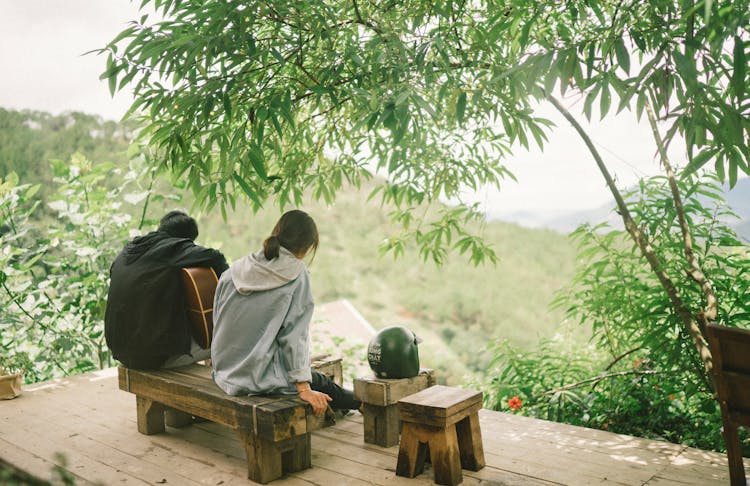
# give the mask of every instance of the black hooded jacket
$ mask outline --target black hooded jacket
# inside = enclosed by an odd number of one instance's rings
[[[180,268],[199,266],[212,267],[218,275],[228,268],[225,258],[219,251],[199,246],[189,239],[173,237],[163,231],[155,231],[128,242],[110,267],[110,284],[105,319],[105,333],[106,341],[115,359],[132,368],[159,368],[168,357],[188,353],[190,348],[191,330],[187,313]]]

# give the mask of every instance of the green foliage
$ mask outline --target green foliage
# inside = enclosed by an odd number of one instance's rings
[[[0,248],[2,292],[0,299],[0,343],[4,351],[5,367],[23,369],[25,378],[29,382],[113,365],[103,337],[103,319],[109,278],[108,267],[129,236],[133,225],[133,217],[123,206],[123,201],[133,206],[145,200],[145,194],[138,186],[139,180],[147,179],[152,170],[135,161],[126,173],[110,164],[95,165],[79,154],[74,154],[70,161],[53,163],[56,187],[48,207],[56,214],[55,220],[42,220],[43,228],[31,215],[40,203],[34,198],[36,186],[18,184],[18,178],[13,173],[3,181],[1,209],[3,233],[0,237]]]
[[[11,486],[49,486],[49,482],[35,477],[23,471],[22,471],[0,459],[0,484]]]
[[[691,378],[686,390],[688,396],[700,391],[708,393],[710,377],[706,376],[689,337],[655,276],[644,268],[641,255],[632,248],[623,232],[599,233],[592,228],[583,228],[573,234],[580,242],[579,259],[586,261],[574,280],[575,291],[562,298],[570,315],[586,321],[592,327],[599,346],[614,358],[636,347],[653,350],[650,358],[660,368],[676,368],[688,371]],[[721,189],[709,180],[699,181],[688,178],[680,182],[680,192],[685,195],[684,207],[691,233],[695,239],[695,251],[702,269],[712,283],[719,302],[718,322],[725,325],[747,326],[750,322],[750,279],[747,249],[720,219],[732,216],[721,200]],[[702,308],[704,297],[699,286],[691,280],[683,277],[687,271],[684,254],[684,243],[675,218],[675,210],[670,191],[664,178],[654,178],[641,184],[630,196],[633,216],[641,229],[647,233],[665,270],[679,286],[680,295],[692,310]],[[708,197],[714,204],[701,204],[699,196]]]
[[[143,0],[158,10],[157,21],[144,14],[97,52],[108,55],[104,74],[112,91],[132,86],[136,99],[130,111],[146,118],[145,137],[160,150],[167,167],[187,181],[202,207],[232,207],[243,194],[257,210],[270,198],[285,207],[311,194],[330,203],[345,182],[358,185],[375,173],[386,176],[371,194],[397,206],[391,217],[406,229],[404,237],[418,242],[422,258],[443,262],[448,248],[465,253],[473,263],[496,258],[483,239],[468,230],[476,213],[466,206],[422,217],[415,207],[444,198],[460,199],[461,189],[498,185],[503,178],[513,177],[501,163],[513,146],[543,145],[551,122],[534,115],[533,104],[556,90],[584,95],[583,112],[590,118],[595,106],[602,118],[628,107],[641,116],[647,100],[670,125],[666,139],[685,138],[692,171],[712,161],[717,174],[734,185],[739,171],[750,173],[750,96],[747,60],[750,9],[746,0],[715,2],[569,0],[564,3],[522,0],[465,2],[413,0],[383,4],[367,1],[300,2],[293,0],[269,2]],[[388,239],[382,248],[402,253],[404,238]]]
[[[103,121],[98,117],[78,112],[71,112],[58,115],[32,111],[13,111],[0,108],[0,178],[15,172],[24,183],[41,184],[40,195],[45,199],[53,188],[49,183],[53,177],[50,164],[51,159],[68,160],[74,153],[79,152],[91,160],[111,160],[117,163],[126,163],[125,152],[133,136],[134,130],[131,123],[117,123],[110,121]],[[40,212],[46,212],[46,207],[41,207]]]
[[[720,433],[721,417],[711,393],[710,381],[693,344],[656,276],[645,268],[641,254],[623,231],[608,231],[601,225],[580,227],[572,236],[579,242],[579,268],[571,288],[558,296],[557,305],[565,307],[570,317],[593,328],[592,347],[584,348],[564,340],[544,342],[536,353],[524,354],[508,346],[496,349],[497,376],[490,385],[494,393],[490,405],[499,409],[507,408],[507,399],[517,394],[525,402],[521,413],[648,437],[661,438],[699,447],[720,450],[724,447]],[[723,204],[720,188],[713,180],[686,178],[679,183],[691,232],[695,238],[695,250],[703,270],[712,283],[719,302],[718,322],[724,325],[750,327],[750,260],[747,248],[724,223],[732,215]],[[687,271],[681,232],[676,222],[674,203],[666,179],[658,177],[643,181],[628,196],[634,217],[642,231],[647,233],[667,273],[680,285],[678,291],[691,308],[701,308],[704,296],[697,283],[680,277]]]

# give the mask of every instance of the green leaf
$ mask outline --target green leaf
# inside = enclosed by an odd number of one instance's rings
[[[693,87],[697,86],[697,71],[692,59],[689,59],[676,48],[672,52],[672,56],[676,63],[678,72],[689,87]]]
[[[271,51],[270,52],[275,59],[281,64],[283,65],[285,63],[285,59],[284,58],[279,51],[274,48],[273,48],[269,50]]]
[[[456,109],[456,115],[459,125],[463,125],[465,109],[466,107],[467,95],[465,91],[463,91],[457,96]]]
[[[258,195],[238,173],[234,172],[233,177],[245,194],[255,203],[255,207],[259,208],[263,206],[262,202]]]
[[[604,83],[603,81],[602,85],[600,103],[600,119],[604,119],[608,113],[611,103],[611,97],[609,85],[605,77]]]
[[[585,115],[590,122],[591,119],[591,112],[593,103],[597,97],[602,84],[595,84],[591,91],[587,95],[584,104],[584,108],[583,110]]]
[[[572,80],[573,80],[578,61],[576,50],[573,48],[568,50],[568,57],[561,56],[558,60],[557,66],[560,71],[561,91],[564,94]]]
[[[614,45],[616,58],[619,65],[623,68],[625,72],[629,74],[630,66],[630,57],[622,36],[616,40]]]
[[[716,153],[716,149],[712,148],[707,148],[694,157],[690,161],[684,170],[687,175],[696,171],[705,165]]]
[[[265,159],[264,154],[261,148],[254,144],[252,144],[248,150],[248,158],[253,167],[260,178],[264,181],[268,182],[268,177],[265,165]]]
[[[222,96],[222,99],[224,110],[225,111],[227,120],[230,120],[232,117],[232,110],[231,101],[229,96],[228,93],[224,92]]]
[[[738,165],[730,160],[729,164],[729,185],[730,189],[735,187],[734,186],[736,185],[738,173]]]
[[[723,158],[721,157],[717,157],[714,165],[717,176],[721,181],[725,180],[725,173],[724,169]]]
[[[586,60],[587,75],[587,79],[590,79],[593,71],[593,68],[596,57],[596,44],[592,42],[588,47],[587,55]]]
[[[742,98],[745,88],[745,81],[747,66],[747,59],[745,55],[744,42],[739,36],[735,36],[734,40],[733,59],[733,70],[731,80],[730,82],[735,96],[738,100]]]

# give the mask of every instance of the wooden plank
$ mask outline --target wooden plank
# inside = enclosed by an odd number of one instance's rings
[[[323,429],[312,434],[313,444],[313,467],[327,467],[334,458],[338,457],[354,463],[350,468],[354,471],[362,471],[358,477],[365,478],[375,484],[389,485],[394,484],[432,484],[432,473],[430,469],[413,479],[409,479],[395,476],[395,469],[397,461],[396,454],[399,447],[393,447],[388,449],[362,444],[361,437],[352,440],[349,432],[343,431],[338,427]],[[475,484],[481,481],[485,484],[504,484],[543,485],[556,484],[528,476],[523,476],[510,471],[505,471],[488,466],[478,472],[464,471],[464,484]],[[373,472],[365,474],[368,469]]]
[[[180,484],[191,485],[196,484],[188,478],[182,477],[172,471],[149,467],[136,458],[122,454],[112,448],[76,434],[72,434],[50,423],[43,431],[30,430],[3,432],[3,439],[15,444],[24,444],[25,448],[31,449],[34,453],[60,464],[59,460],[54,459],[57,454],[63,454],[67,463],[65,468],[78,476],[82,476],[92,481],[107,484],[123,483],[123,477],[127,484],[150,484],[165,479],[171,484]]]
[[[477,473],[463,470],[464,476],[492,479],[485,470],[490,467],[540,480],[565,484],[597,484],[603,481],[618,485],[619,481],[612,479],[612,472],[625,473],[635,481],[631,483],[625,482],[620,484],[640,484],[652,477],[658,468],[648,471],[638,464],[624,463],[620,468],[603,467],[601,460],[595,463],[587,462],[588,455],[579,450],[562,447],[558,444],[550,443],[546,446],[540,446],[532,441],[509,442],[501,435],[483,439],[487,466]],[[335,428],[322,430],[315,433],[314,438],[323,435],[330,437],[335,434],[336,440],[345,443],[356,443],[361,440],[356,434],[356,424],[351,424],[353,419],[341,424]],[[575,464],[575,468],[558,468],[556,464]],[[394,447],[386,450],[395,456],[398,448]],[[608,459],[608,454],[599,454],[601,458]],[[666,459],[661,465],[669,463]]]
[[[236,428],[245,427],[250,424],[254,427],[260,422],[262,430],[258,432],[270,440],[281,440],[290,436],[289,432],[294,430],[297,435],[327,424],[325,421],[304,418],[313,415],[310,406],[297,397],[278,395],[245,396],[237,397],[227,395],[212,382],[201,365],[193,365],[188,367],[144,372],[120,368],[119,373],[120,388],[180,410]],[[287,417],[295,419],[292,423],[284,424],[282,418]],[[274,417],[273,413],[279,413],[280,417]]]
[[[241,449],[239,440],[233,435],[228,439],[220,435],[211,445],[221,448],[214,453],[203,445],[189,444],[199,442],[182,436],[183,431],[198,432],[198,427],[176,430],[172,433],[156,436],[145,437],[136,432],[132,420],[122,419],[113,423],[105,417],[98,417],[101,424],[93,426],[85,418],[70,414],[65,422],[69,435],[85,433],[95,441],[112,445],[123,452],[137,457],[142,461],[154,464],[160,469],[178,471],[205,484],[231,484],[238,481],[246,482],[248,469],[245,454]],[[38,422],[44,416],[30,416],[28,424],[22,424],[26,427]],[[288,484],[310,484],[297,479]],[[206,424],[213,427],[220,427],[225,430],[230,430],[217,424]],[[227,467],[226,463],[229,458],[233,459]],[[197,434],[187,434],[194,439]],[[287,484],[285,480],[278,484]],[[189,449],[186,457],[185,448]],[[238,452],[229,452],[233,449]],[[219,470],[213,471],[216,466]],[[205,436],[206,432],[200,432]]]
[[[434,484],[432,478],[432,470],[429,469],[415,478],[406,478],[397,476],[394,469],[395,461],[391,464],[379,464],[367,462],[367,455],[362,461],[356,457],[357,451],[354,447],[349,448],[339,446],[337,451],[333,454],[329,453],[327,443],[324,447],[316,443],[313,447],[313,468],[318,469],[324,469],[340,475],[339,484],[345,484],[348,478],[356,478],[366,482],[366,484],[382,486],[428,486]],[[465,476],[463,485],[473,485],[482,484],[482,481]],[[485,481],[484,485],[493,485],[508,484],[504,481],[501,481],[498,475],[497,479]],[[517,483],[528,486],[539,483],[527,483]],[[331,447],[337,447],[336,442],[330,441]]]
[[[477,413],[482,407],[482,402],[477,402],[462,409],[452,409],[455,411],[451,415],[443,416],[439,411],[445,409],[439,409],[419,406],[417,407],[402,407],[400,401],[398,406],[399,414],[399,419],[403,422],[410,422],[439,427],[446,427],[456,423],[469,415]]]

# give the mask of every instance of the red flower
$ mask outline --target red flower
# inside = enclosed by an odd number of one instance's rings
[[[521,408],[522,406],[522,402],[519,398],[518,396],[515,396],[508,400],[508,406],[513,410],[517,410]]]

